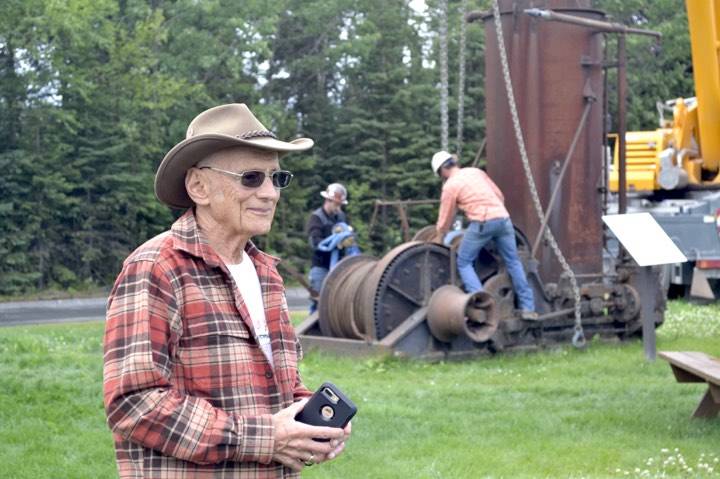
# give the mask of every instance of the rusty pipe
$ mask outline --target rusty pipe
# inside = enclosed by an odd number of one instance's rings
[[[562,22],[590,28],[603,32],[611,33],[632,34],[651,36],[660,39],[663,35],[657,31],[633,28],[620,23],[607,22],[566,14],[556,12],[552,10],[547,10],[535,8],[524,9],[525,13],[532,17],[545,20]]]
[[[472,11],[465,14],[465,20],[467,23],[471,23],[481,19],[485,16],[489,14],[488,13],[483,11]]]
[[[483,342],[489,340],[498,328],[499,318],[495,310],[495,303],[491,294],[483,291],[467,294],[455,285],[445,285],[434,291],[430,299],[427,312],[427,321],[431,334],[438,340],[447,343],[462,333],[474,342]]]
[[[539,245],[544,233],[555,203],[556,198],[561,185],[570,160],[574,152],[581,133],[585,125],[589,112],[594,100],[586,96],[586,104],[579,123],[572,141],[563,163],[561,170],[547,206],[541,225],[531,251],[531,258],[535,258]]]
[[[618,73],[617,77],[618,113],[618,172],[619,176],[618,181],[618,213],[622,214],[626,213],[627,207],[627,186],[626,147],[626,104],[627,98],[626,59],[626,48],[625,35],[620,35],[618,39]]]

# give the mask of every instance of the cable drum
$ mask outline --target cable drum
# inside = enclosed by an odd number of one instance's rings
[[[467,294],[458,287],[451,285],[445,285],[435,291],[432,296],[427,311],[427,323],[432,335],[441,342],[449,343],[457,336],[461,334],[478,343],[488,341],[498,328],[499,319],[495,312],[493,295],[483,291]]]
[[[367,255],[355,255],[344,259],[336,265],[326,278],[320,295],[318,308],[319,316],[319,326],[322,333],[326,336],[353,339],[365,339],[365,325],[357,323],[354,311],[355,297],[364,278],[377,262],[377,258]]]
[[[429,242],[433,240],[436,236],[437,232],[435,225],[427,225],[416,232],[413,237],[411,241],[424,241]]]
[[[451,283],[451,256],[449,247],[431,242],[413,241],[398,245],[380,259],[365,255],[352,256],[341,261],[328,275],[323,286],[319,301],[319,328],[324,336],[372,341],[381,340],[417,311],[429,305],[434,292]],[[476,269],[483,280],[493,275],[497,270],[497,261],[485,250],[481,258],[486,260],[488,264],[476,263]],[[460,286],[458,278],[454,287]],[[474,322],[486,324],[486,320]]]

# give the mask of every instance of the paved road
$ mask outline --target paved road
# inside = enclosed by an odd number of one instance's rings
[[[103,320],[105,315],[106,298],[73,299],[36,301],[0,303],[0,326],[10,326],[24,324],[39,324],[44,323],[98,321]],[[286,292],[289,307],[291,311],[300,311],[307,310],[309,306],[308,292],[303,288],[290,288]]]

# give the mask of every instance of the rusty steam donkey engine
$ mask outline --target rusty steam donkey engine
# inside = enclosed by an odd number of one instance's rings
[[[409,357],[442,359],[537,347],[569,341],[581,344],[592,336],[628,338],[641,335],[643,322],[656,326],[663,322],[665,299],[657,273],[640,267],[615,247],[600,218],[607,208],[607,164],[604,123],[606,69],[614,67],[604,62],[606,33],[641,33],[637,31],[618,31],[618,25],[605,22],[604,12],[592,9],[590,0],[500,0],[498,14],[473,12],[467,15],[467,21],[483,20],[485,29],[485,87],[487,134],[487,172],[505,193],[507,207],[515,224],[518,249],[535,296],[538,320],[523,320],[516,316],[513,289],[504,265],[490,243],[481,253],[475,265],[485,291],[465,295],[455,268],[455,247],[432,242],[434,227],[422,228],[411,241],[398,245],[381,258],[364,255],[346,257],[330,272],[321,291],[318,310],[296,328],[305,349],[318,348],[346,354],[380,352]],[[525,11],[541,6],[561,17],[573,17],[578,21],[547,21]],[[506,85],[511,82],[519,120],[514,122]],[[540,200],[542,215],[533,204],[533,188]],[[521,147],[514,132],[520,128],[526,144]],[[619,61],[615,65],[619,70],[625,66]],[[530,164],[523,169],[522,157]]]

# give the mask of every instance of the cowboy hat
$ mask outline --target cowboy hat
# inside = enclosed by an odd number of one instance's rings
[[[191,121],[184,140],[174,146],[164,157],[155,176],[155,193],[160,201],[174,208],[187,208],[193,204],[185,189],[185,175],[187,170],[209,155],[222,149],[234,146],[248,146],[265,150],[272,150],[282,153],[307,150],[313,146],[313,140],[306,138],[300,138],[287,142],[277,140],[274,134],[265,128],[245,104],[227,104],[212,108],[201,113]]]

